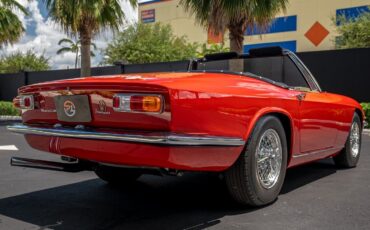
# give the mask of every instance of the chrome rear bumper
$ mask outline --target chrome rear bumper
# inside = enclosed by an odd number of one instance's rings
[[[141,143],[152,144],[171,145],[175,145],[179,146],[183,145],[188,146],[240,146],[244,145],[244,140],[239,138],[227,137],[211,136],[189,135],[184,135],[173,133],[139,133],[141,134],[131,132],[127,133],[113,133],[102,131],[98,131],[91,129],[78,129],[61,127],[55,128],[51,128],[37,127],[25,125],[14,125],[12,126],[7,126],[7,129],[15,133],[28,134],[47,136],[61,137],[83,139],[90,139],[112,141],[117,141]]]

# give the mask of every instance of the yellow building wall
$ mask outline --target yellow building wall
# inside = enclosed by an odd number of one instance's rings
[[[203,43],[207,41],[207,34],[206,30],[202,27],[195,24],[195,19],[190,15],[184,11],[183,7],[179,5],[179,0],[169,0],[167,1],[153,1],[149,3],[143,4],[139,4],[139,22],[141,19],[141,13],[142,11],[154,9],[155,11],[155,22],[160,22],[166,24],[170,24],[174,32],[177,36],[182,36],[184,35],[188,37],[189,41],[194,42],[199,42]]]
[[[273,33],[258,35],[245,36],[245,44],[255,44],[290,41],[296,41],[296,51],[306,51],[327,50],[335,48],[335,37],[337,36],[335,23],[331,20],[336,17],[336,13],[337,9],[349,8],[353,7],[366,6],[370,6],[370,0],[290,0],[288,7],[285,13],[281,13],[276,17],[297,16],[296,31]],[[168,0],[160,1],[156,0],[143,4],[139,4],[139,21],[141,18],[141,13],[146,10],[155,9],[155,22],[158,22],[171,24],[175,34],[181,36],[186,34],[190,41],[202,43],[207,42],[207,31],[196,23],[195,18],[184,11],[183,7],[179,4],[179,0]],[[330,32],[320,43],[316,45],[305,36],[307,32],[316,22],[320,23],[324,29]],[[225,37],[226,45],[228,37],[226,33]]]

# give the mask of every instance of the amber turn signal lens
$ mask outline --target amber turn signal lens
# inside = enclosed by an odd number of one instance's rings
[[[149,96],[141,95],[133,95],[135,96],[131,96],[130,103],[130,108],[132,111],[141,112],[161,112],[162,108],[162,100],[161,96],[153,95],[147,95]]]
[[[163,111],[164,105],[164,99],[162,95],[152,94],[127,94],[121,93],[123,94],[114,94],[112,102],[113,106],[113,110],[117,112],[129,112],[148,113],[146,112],[155,113],[160,113]]]
[[[18,96],[14,98],[13,101],[13,105],[14,107],[19,109],[20,107],[20,97]]]

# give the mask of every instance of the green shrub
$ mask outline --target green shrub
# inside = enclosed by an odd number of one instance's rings
[[[116,61],[121,61],[129,63],[135,63],[139,64],[142,63],[161,62],[181,60],[188,60],[196,56],[196,52],[198,47],[197,43],[189,42],[186,36],[179,37],[175,35],[170,25],[164,25],[159,23],[149,24],[142,24],[140,23],[129,26],[125,31],[119,33],[114,37],[113,41],[109,43],[105,51],[105,63],[112,64]]]
[[[0,101],[0,115],[18,116],[20,115],[20,112],[13,106],[12,102]]]
[[[367,123],[368,121],[368,126],[365,128],[370,128],[370,103],[361,103],[361,105],[365,113],[366,119]]]
[[[338,35],[335,40],[336,48],[340,49],[359,48],[363,48],[370,47],[370,28],[369,30],[370,24],[370,12],[361,12],[360,16],[356,18],[346,18],[346,16],[342,15],[335,19],[333,19],[334,23],[338,25],[337,28]]]
[[[38,54],[32,50],[28,50],[28,51],[24,53],[20,51],[6,55],[0,56],[0,73],[16,73],[26,71],[38,71],[49,70],[50,68],[49,63],[49,59],[43,54]]]
[[[207,54],[220,53],[225,52],[229,52],[231,48],[225,47],[224,43],[216,44],[211,44],[209,45],[205,43],[203,43],[200,47],[200,52],[197,53],[198,58],[202,58]]]

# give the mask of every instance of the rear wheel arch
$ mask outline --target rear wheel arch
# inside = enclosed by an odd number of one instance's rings
[[[289,165],[292,155],[293,134],[293,125],[291,120],[286,114],[278,113],[272,113],[268,115],[272,115],[278,117],[284,128],[285,134],[286,135],[288,151],[287,152],[288,154],[287,165]]]
[[[292,157],[293,141],[294,134],[293,127],[294,127],[293,120],[290,114],[286,111],[278,108],[273,108],[275,109],[266,109],[257,113],[255,117],[252,120],[251,125],[248,129],[247,132],[246,139],[248,142],[249,137],[252,133],[254,128],[257,123],[262,117],[269,116],[269,115],[277,117],[282,124],[283,125],[287,140],[288,154],[287,165],[288,167]]]

